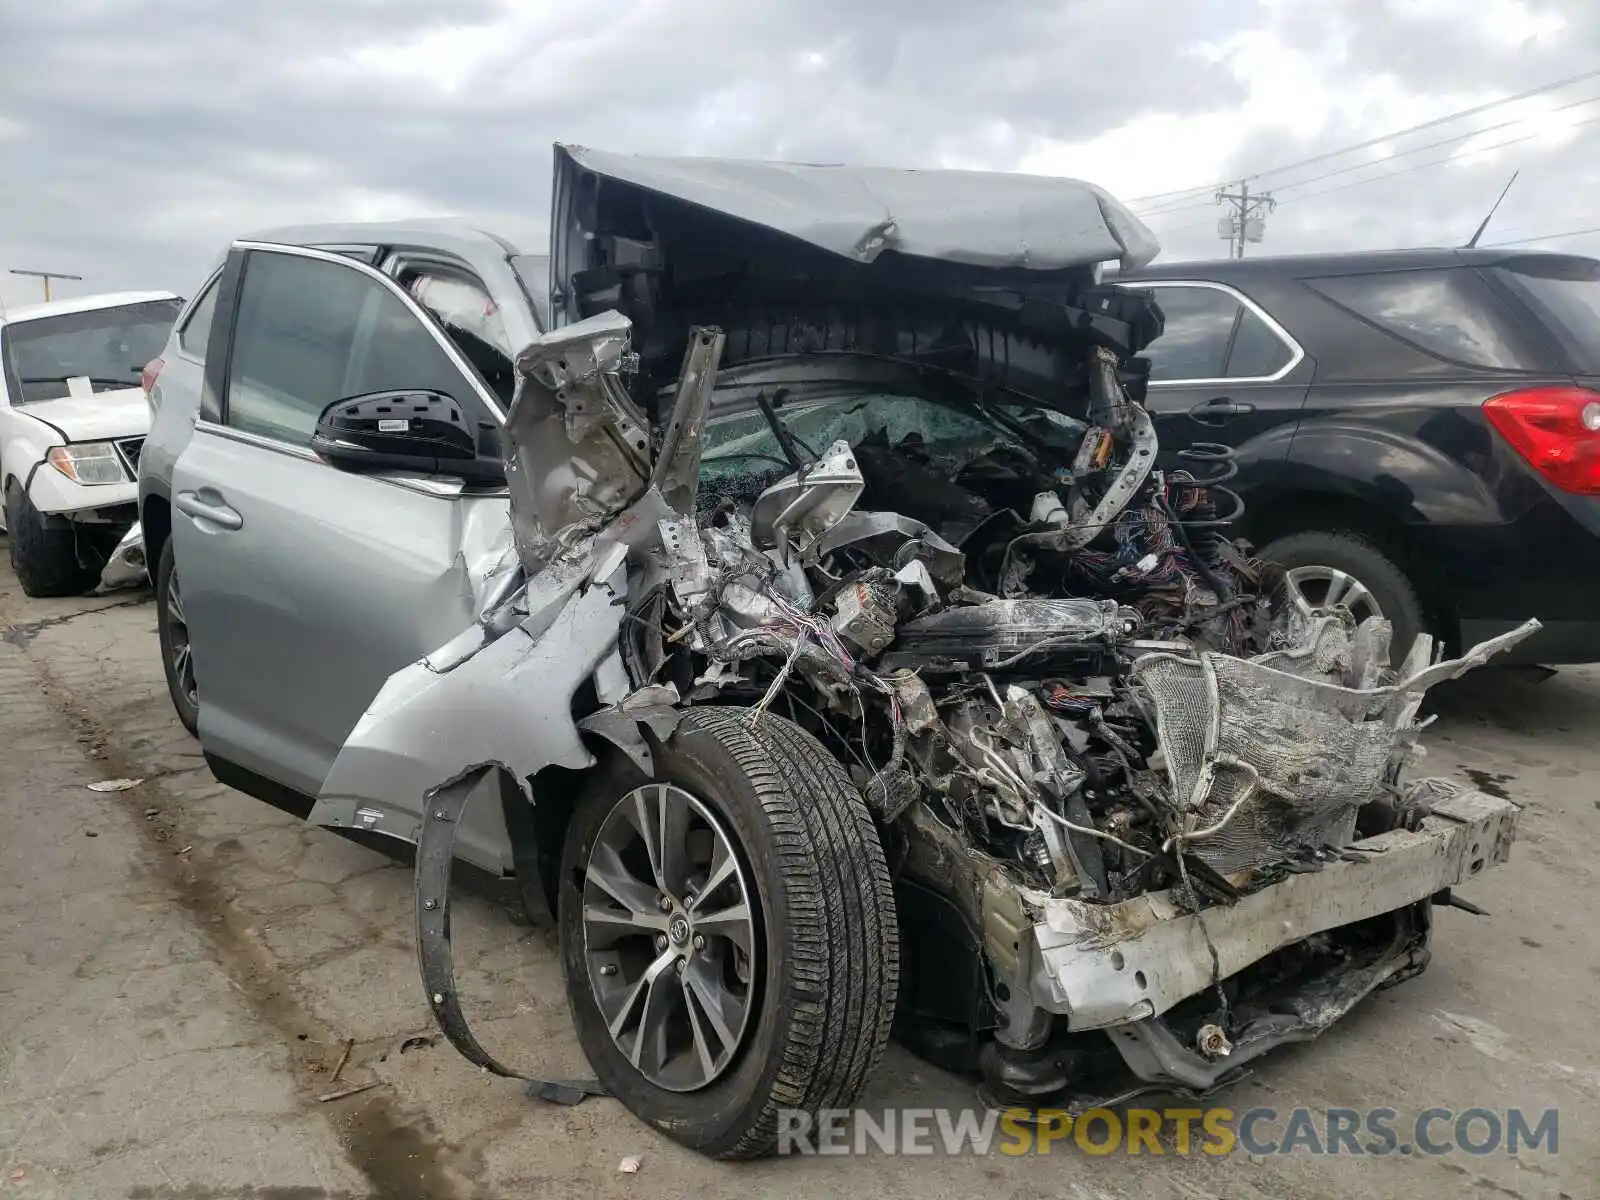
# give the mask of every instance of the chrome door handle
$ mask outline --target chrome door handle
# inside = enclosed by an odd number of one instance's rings
[[[243,527],[243,515],[228,505],[219,493],[210,488],[203,488],[198,491],[180,491],[176,498],[176,507],[182,512],[198,521],[204,521],[219,528],[232,531]]]

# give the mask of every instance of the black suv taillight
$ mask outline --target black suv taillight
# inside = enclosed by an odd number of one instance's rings
[[[1545,386],[1518,390],[1495,396],[1483,404],[1485,415],[1498,432],[1535,470],[1561,490],[1577,494],[1600,495],[1600,392],[1576,386]]]

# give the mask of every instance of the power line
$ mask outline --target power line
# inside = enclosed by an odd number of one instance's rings
[[[1548,131],[1537,132],[1498,142],[1488,146],[1474,148],[1464,153],[1457,153],[1334,187],[1292,197],[1291,200],[1300,201],[1333,194],[1408,173],[1461,160],[1473,154],[1486,152],[1526,142],[1545,135]],[[1600,115],[1565,127],[1570,130],[1600,122]]]
[[[1535,118],[1519,117],[1503,122],[1394,152],[1381,158],[1344,167],[1320,174],[1276,185],[1275,192],[1306,185],[1384,164],[1401,158],[1458,143],[1525,123]],[[1540,114],[1541,118],[1600,101],[1600,96],[1591,96],[1558,107],[1545,114]],[[1205,206],[1201,203],[1177,207],[1161,208],[1141,214],[1142,219]],[[1568,127],[1578,127],[1582,122]]]
[[[1433,159],[1332,187],[1285,198],[1289,201],[1301,201],[1330,195],[1463,159],[1472,155],[1523,143],[1545,135],[1552,130],[1540,130],[1529,134]],[[1562,127],[1566,129],[1575,129],[1600,122],[1600,115]],[[1313,182],[1308,179],[1281,185],[1286,188]],[[1170,215],[1187,209],[1171,209],[1155,215]],[[1372,167],[1390,160],[1385,159],[1362,166]],[[1215,202],[1209,200],[1206,204],[1190,206],[1190,208],[1206,207]]]
[[[1600,226],[1586,228],[1528,237],[1498,241],[1482,244],[1487,248],[1525,244],[1537,242],[1550,241],[1589,235],[1600,234]]]
[[[1267,176],[1312,165],[1418,132],[1482,113],[1489,110],[1600,76],[1600,68],[1589,71],[1470,108],[1448,114],[1387,134],[1336,150],[1322,153],[1280,167],[1272,168],[1244,177],[1245,182],[1258,180]],[[1225,187],[1240,181],[1236,178],[1197,187],[1182,188],[1133,198],[1125,202],[1131,205],[1164,198],[1186,196]]]

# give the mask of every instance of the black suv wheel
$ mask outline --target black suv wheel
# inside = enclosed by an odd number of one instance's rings
[[[1394,630],[1390,657],[1397,664],[1408,654],[1417,636],[1426,631],[1422,607],[1415,587],[1401,567],[1377,544],[1359,535],[1346,532],[1305,531],[1278,538],[1263,548],[1259,555],[1286,568],[1289,585],[1312,605],[1345,604],[1358,621],[1375,614],[1392,622]]]

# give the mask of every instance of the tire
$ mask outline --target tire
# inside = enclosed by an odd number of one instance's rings
[[[897,1000],[899,960],[898,929],[893,892],[877,831],[862,796],[824,746],[798,727],[769,713],[753,727],[746,709],[707,706],[686,710],[674,735],[655,750],[653,781],[619,758],[597,772],[568,825],[559,880],[559,916],[566,987],[579,1040],[599,1080],[636,1116],[694,1150],[719,1159],[753,1158],[771,1153],[777,1146],[780,1110],[838,1109],[852,1104],[876,1068],[889,1036]],[[710,1079],[698,1086],[662,1085],[623,1053],[629,1030],[614,1040],[597,991],[601,977],[613,976],[609,1011],[629,1017],[631,1001],[619,1009],[616,996],[630,992],[623,956],[680,953],[665,933],[627,934],[625,941],[600,940],[607,927],[586,922],[598,895],[588,872],[604,864],[614,831],[640,827],[607,823],[614,811],[625,822],[632,789],[647,785],[650,796],[687,794],[702,804],[731,844],[740,873],[701,912],[733,912],[728,897],[748,896],[752,919],[746,1009],[750,1015],[730,1044],[716,1042],[726,1063],[715,1075],[699,1069],[709,1055],[694,1055],[686,1021],[678,1029],[679,1052],[671,1061]],[[715,960],[713,971],[737,973],[737,956],[713,936],[706,938],[708,958],[686,961],[692,972]],[[665,1005],[691,990],[663,970]],[[689,890],[685,914],[700,902]]]
[[[197,735],[199,710],[197,689],[194,684],[192,653],[189,647],[187,626],[182,617],[181,598],[175,566],[174,541],[169,537],[164,544],[159,558],[155,581],[158,638],[169,694],[179,720],[192,735]],[[180,656],[179,650],[189,650],[188,656]]]
[[[5,498],[7,538],[10,563],[24,593],[33,598],[77,596],[89,591],[98,580],[102,567],[80,563],[77,531],[72,528],[50,528],[22,488],[14,480],[7,488]]]
[[[1261,549],[1260,558],[1277,563],[1292,572],[1297,568],[1325,568],[1346,574],[1369,593],[1382,615],[1393,623],[1394,634],[1391,645],[1391,659],[1397,664],[1408,654],[1418,635],[1428,630],[1418,592],[1402,568],[1379,546],[1365,537],[1349,532],[1306,531],[1278,538]]]

